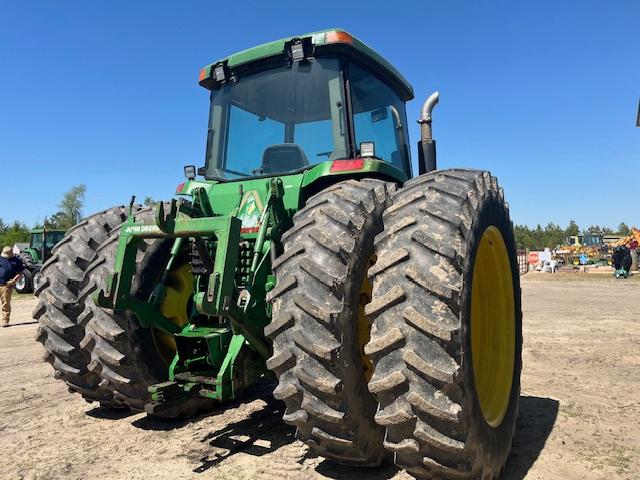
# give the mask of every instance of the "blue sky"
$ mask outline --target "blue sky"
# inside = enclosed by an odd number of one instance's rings
[[[640,224],[637,194],[640,171],[640,128],[634,127],[640,92],[640,1],[573,1],[499,2],[424,1],[408,2],[316,2],[311,10],[301,1],[224,2],[112,1],[24,1],[0,5],[0,165],[2,169],[2,197],[0,215],[5,221],[19,219],[31,224],[54,212],[63,193],[74,184],[87,184],[86,213],[128,202],[131,194],[167,199],[182,180],[182,165],[203,163],[208,103],[207,91],[196,83],[200,67],[230,53],[278,38],[339,25],[358,36],[392,62],[413,84],[417,99],[408,105],[412,148],[419,136],[416,120],[422,100],[435,89],[441,90],[441,102],[434,114],[434,134],[438,142],[439,164],[441,168],[463,166],[492,170],[506,190],[514,222],[533,225],[551,220],[564,225],[574,218],[583,228],[591,224]]]

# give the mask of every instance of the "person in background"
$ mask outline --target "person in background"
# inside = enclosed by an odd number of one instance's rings
[[[9,327],[11,308],[11,301],[12,291],[24,268],[22,261],[17,257],[14,256],[13,250],[10,246],[5,246],[0,255],[0,300],[2,316],[2,327]]]
[[[613,265],[615,270],[614,275],[615,278],[628,278],[631,267],[632,261],[630,251],[627,246],[616,246],[612,255],[612,259]]]
[[[638,257],[637,252],[638,244],[637,239],[633,238],[630,243],[629,248],[631,256],[632,261],[631,268],[632,271],[637,271],[638,269]]]

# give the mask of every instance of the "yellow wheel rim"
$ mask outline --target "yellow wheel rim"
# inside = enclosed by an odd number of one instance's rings
[[[515,305],[512,273],[509,255],[502,235],[496,227],[490,226],[484,232],[476,255],[472,283],[471,322],[471,345],[473,369],[476,390],[484,418],[491,427],[500,426],[508,407],[512,384],[515,355]]]
[[[193,277],[189,263],[178,266],[170,271],[168,276],[164,298],[160,305],[160,313],[177,325],[182,327],[189,322],[189,313],[188,309],[190,299],[193,293]],[[158,330],[154,330],[154,337],[156,346],[162,355],[169,361],[171,361],[176,351],[176,345],[174,337]]]
[[[364,277],[361,286],[359,298],[358,319],[358,338],[364,375],[367,382],[370,380],[373,374],[373,365],[371,360],[364,352],[364,346],[370,341],[370,333],[371,327],[368,319],[365,313],[365,307],[371,301],[372,295],[372,283],[368,277],[367,272],[370,267],[375,263],[376,258],[373,253],[369,259],[364,273]]]

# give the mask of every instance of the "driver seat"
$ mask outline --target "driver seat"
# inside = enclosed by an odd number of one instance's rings
[[[262,161],[262,172],[266,174],[280,173],[284,173],[298,170],[309,165],[307,157],[301,147],[294,143],[285,143],[268,146],[264,151]]]

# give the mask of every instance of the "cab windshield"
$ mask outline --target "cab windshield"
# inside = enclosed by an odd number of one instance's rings
[[[43,242],[43,233],[39,232],[41,233],[33,233],[31,234],[30,247],[37,250],[41,249]]]
[[[45,248],[49,250],[53,248],[57,243],[61,241],[65,234],[64,232],[48,232],[47,231],[46,236]]]
[[[317,58],[309,61],[293,63],[291,67],[273,69],[249,75],[212,93],[206,156],[206,177],[227,180],[300,171],[320,162],[348,157],[348,135],[345,117],[345,105],[343,83],[340,62],[336,59]]]

